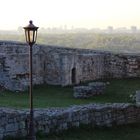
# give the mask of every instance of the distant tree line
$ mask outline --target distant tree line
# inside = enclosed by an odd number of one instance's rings
[[[129,34],[129,33],[112,34],[98,33],[77,33],[59,34],[44,34],[38,33],[38,37],[37,42],[39,44],[54,45],[67,47],[78,48],[92,49],[103,50],[119,52],[140,52],[140,33]],[[25,38],[24,33],[11,34],[5,33],[7,34],[0,34],[0,40],[5,40],[20,41],[25,42]]]

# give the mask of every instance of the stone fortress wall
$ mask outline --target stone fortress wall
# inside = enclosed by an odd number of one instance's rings
[[[73,106],[66,108],[57,108],[41,109],[37,109],[34,111],[35,123],[34,121],[35,125],[36,132],[41,132],[45,134],[59,133],[65,130],[67,130],[74,127],[79,127],[82,125],[88,125],[93,127],[110,127],[120,125],[124,125],[134,123],[139,123],[140,121],[140,107],[136,106],[136,105],[120,103],[115,103],[113,104],[91,104],[79,106]],[[29,110],[25,109],[20,110],[14,109],[4,108],[0,108],[0,140],[8,136],[18,137],[27,136],[28,132],[29,120]]]
[[[121,78],[140,77],[140,54],[117,54],[109,52],[91,50],[83,49],[76,49],[60,47],[43,45],[35,45],[33,48],[33,78],[34,84],[42,84],[46,83],[54,85],[63,85],[61,86],[76,84],[86,81],[98,79],[109,78]],[[0,41],[0,85],[10,90],[25,90],[28,85],[28,74],[29,76],[28,67],[29,63],[28,60],[29,54],[29,49],[28,45],[23,43],[17,42],[4,41]]]
[[[73,49],[60,47],[41,45],[35,45],[33,51],[33,78],[34,84],[43,84],[45,83],[64,86],[66,85],[77,84],[84,81],[91,80],[109,78],[121,78],[140,77],[140,54],[118,54],[107,52],[90,50],[78,49]],[[94,104],[75,106],[64,108],[36,109],[35,110],[35,124],[36,132],[41,131],[46,134],[57,132],[61,132],[62,130],[66,130],[70,128],[77,127],[84,124],[89,125],[93,127],[98,127],[105,126],[110,127],[116,125],[120,125],[140,122],[140,107],[132,104],[116,103],[112,104]],[[25,90],[29,84],[28,79],[29,74],[28,71],[28,66],[29,64],[28,59],[29,53],[28,55],[29,48],[27,44],[16,42],[12,42],[0,41],[0,85],[10,90],[16,91],[17,90]],[[0,140],[7,136],[26,136],[28,132],[29,118],[29,110],[24,109],[20,110],[5,108],[0,108]]]

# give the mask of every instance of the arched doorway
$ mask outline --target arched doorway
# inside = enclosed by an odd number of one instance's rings
[[[71,80],[72,84],[76,84],[76,68],[73,68],[71,72]]]

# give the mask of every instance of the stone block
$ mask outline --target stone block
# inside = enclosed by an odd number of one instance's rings
[[[99,95],[104,93],[106,85],[105,83],[101,82],[91,82],[93,83],[89,83],[88,86],[80,86],[74,87],[74,97],[77,98],[87,98],[91,97],[95,95]]]
[[[136,104],[140,106],[140,90],[137,90],[136,93],[135,97],[136,99]]]

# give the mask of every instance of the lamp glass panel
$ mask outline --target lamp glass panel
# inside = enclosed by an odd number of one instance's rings
[[[34,43],[34,32],[35,31],[31,30],[29,32],[29,41],[30,43]]]
[[[35,31],[34,34],[34,42],[36,42],[37,38],[37,31]]]
[[[28,30],[25,30],[25,32],[26,42],[29,43],[29,41]]]

